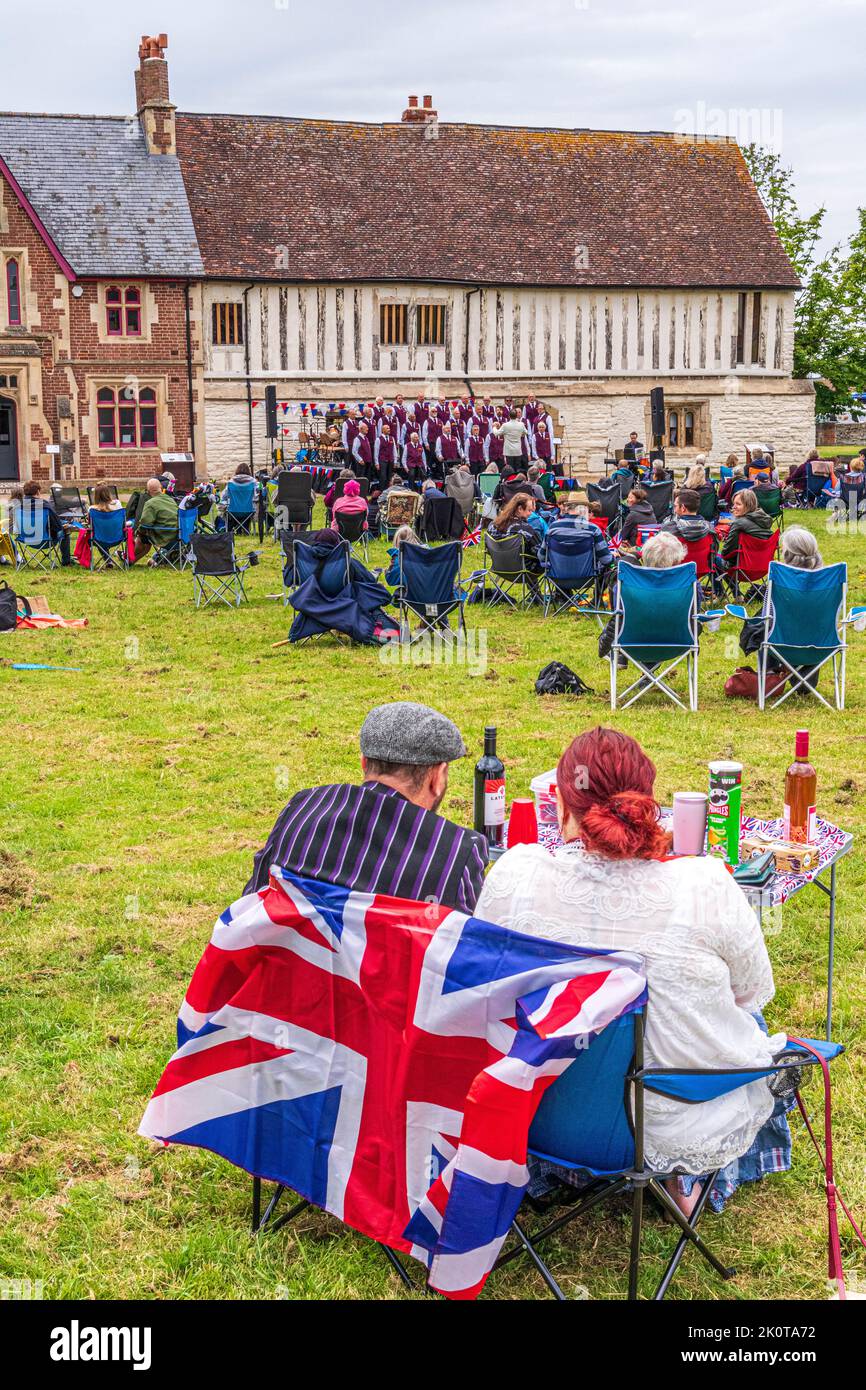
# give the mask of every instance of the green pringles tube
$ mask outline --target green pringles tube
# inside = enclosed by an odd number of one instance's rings
[[[721,858],[734,867],[739,864],[739,847],[741,826],[742,764],[731,761],[718,761],[709,763],[708,839],[708,854]]]

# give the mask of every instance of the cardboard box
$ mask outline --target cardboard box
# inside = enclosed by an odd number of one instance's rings
[[[820,858],[817,845],[789,842],[756,835],[742,837],[740,848],[742,861],[769,850],[773,853],[777,872],[798,874],[808,872],[817,867]]]

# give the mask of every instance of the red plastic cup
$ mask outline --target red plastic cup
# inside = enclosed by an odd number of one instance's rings
[[[529,843],[538,843],[538,829],[534,798],[515,798],[511,806],[507,836],[507,847],[510,848],[518,844]]]

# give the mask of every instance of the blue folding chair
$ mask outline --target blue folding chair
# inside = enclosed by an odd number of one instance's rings
[[[831,705],[817,688],[817,672],[832,659],[836,710],[844,710],[847,643],[841,629],[846,621],[847,583],[847,566],[843,561],[816,571],[801,570],[773,560],[769,566],[763,613],[764,629],[758,655],[758,701],[760,710],[766,707],[765,685],[770,657],[788,673],[788,683],[782,695],[770,702],[774,709],[798,690],[810,694],[831,710]],[[726,610],[733,616],[743,619],[747,616],[745,608],[731,604]]]
[[[824,494],[830,479],[828,474],[816,474],[813,470],[812,462],[808,461],[806,467],[806,477],[805,500],[809,506],[816,507],[822,503],[826,505]]]
[[[225,518],[227,531],[250,534],[256,514],[257,489],[255,485],[251,486],[229,481],[223,494],[226,504]]]
[[[724,1280],[737,1271],[721,1263],[696,1231],[719,1170],[708,1175],[691,1215],[686,1217],[663,1184],[674,1172],[652,1169],[645,1160],[644,1145],[646,1089],[687,1105],[707,1101],[765,1077],[776,1095],[797,1095],[802,1069],[819,1063],[800,1043],[806,1043],[827,1060],[839,1056],[844,1047],[829,1041],[790,1039],[769,1069],[681,1070],[644,1066],[644,1043],[647,1005],[608,1024],[545,1093],[529,1131],[529,1155],[574,1173],[581,1186],[565,1211],[531,1234],[518,1220],[511,1227],[519,1243],[499,1256],[497,1268],[527,1253],[556,1299],[566,1301],[565,1295],[538,1250],[539,1244],[606,1199],[631,1191],[631,1220],[628,1299],[638,1299],[645,1196],[649,1196],[679,1229],[679,1237],[663,1275],[651,1298],[663,1300],[686,1249],[692,1245]]]
[[[118,567],[124,569],[128,568],[126,529],[127,520],[125,511],[121,508],[106,512],[92,507],[89,512],[89,522],[91,533],[91,571],[108,568]]]
[[[399,549],[400,566],[399,585],[396,596],[400,612],[401,640],[411,645],[433,632],[450,639],[455,638],[449,620],[452,613],[457,613],[457,633],[466,632],[464,610],[465,596],[460,587],[462,548],[459,540],[438,545],[435,549],[417,545],[402,545]],[[417,619],[416,631],[412,631],[412,619]]]
[[[610,653],[610,709],[626,708],[655,687],[683,710],[687,706],[666,681],[672,670],[683,660],[687,664],[689,709],[695,712],[698,699],[698,615],[700,596],[695,562],[689,561],[667,570],[643,569],[631,564],[620,563],[618,571],[614,641]],[[637,668],[641,676],[617,696],[617,662],[620,654]]]
[[[323,596],[328,599],[337,599],[350,583],[351,550],[348,541],[342,540],[323,557],[321,550],[314,544],[300,539],[298,533],[284,533],[283,545],[290,544],[291,552],[287,557],[286,568],[292,567],[289,583],[289,592],[285,594],[286,574],[284,570],[284,603],[289,605],[296,590],[308,580],[315,577]],[[293,639],[298,645],[313,641],[315,637],[335,637],[344,644],[350,644],[351,640],[347,634],[336,629],[329,629],[323,632]]]
[[[194,554],[192,546],[192,538],[196,531],[199,518],[199,511],[193,507],[188,508],[180,508],[178,512],[178,542],[180,554],[180,565],[181,571],[194,562]]]
[[[49,510],[39,499],[29,499],[26,507],[19,503],[11,508],[11,533],[17,569],[31,568],[47,571],[55,569],[62,559],[59,542],[51,537]]]
[[[601,614],[609,615],[601,606],[601,576],[596,560],[594,537],[589,529],[576,528],[569,534],[554,530],[547,535],[542,555],[544,594],[544,617],[552,612],[555,616],[573,607],[579,612],[596,617],[601,623]]]

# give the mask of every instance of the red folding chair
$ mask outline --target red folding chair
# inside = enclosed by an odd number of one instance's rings
[[[780,533],[777,529],[767,539],[744,534],[740,534],[738,550],[733,563],[726,574],[736,597],[747,605],[751,600],[762,604],[768,575],[769,565],[776,555],[780,539]],[[747,585],[745,595],[741,591],[741,584]]]
[[[713,535],[709,533],[700,539],[688,541],[678,536],[686,551],[686,555],[681,563],[692,561],[696,564],[697,577],[702,594],[708,597],[714,597],[716,592],[715,576],[712,564],[713,542]]]

